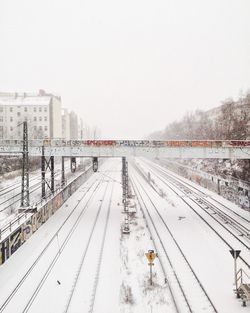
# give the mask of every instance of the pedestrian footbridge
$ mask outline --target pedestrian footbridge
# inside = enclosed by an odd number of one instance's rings
[[[48,139],[42,140],[28,140],[28,152],[29,156],[43,156],[53,156],[76,157],[126,157],[139,156],[159,158],[214,158],[237,159],[250,159],[250,141],[227,140],[223,141],[217,140],[178,140],[160,141],[138,140],[70,140]],[[23,140],[0,140],[0,155],[17,155],[23,152]]]

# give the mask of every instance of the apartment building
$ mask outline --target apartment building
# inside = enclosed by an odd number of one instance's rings
[[[62,111],[62,138],[67,139],[65,140],[69,140],[71,139],[70,136],[70,115],[67,109],[65,108],[63,108]]]
[[[29,139],[52,138],[62,138],[61,100],[61,98],[51,94],[47,94],[45,91],[41,90],[37,94],[33,93],[0,93],[0,139],[22,139],[22,122],[27,120],[28,124]]]
[[[78,118],[77,114],[73,111],[71,111],[70,114],[70,139],[78,139]]]

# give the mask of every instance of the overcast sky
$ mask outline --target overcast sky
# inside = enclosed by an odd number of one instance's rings
[[[242,0],[110,0],[0,0],[0,91],[23,91],[32,92],[42,89],[62,96],[63,106],[76,111],[89,125],[96,125],[101,129],[103,138],[141,138],[153,131],[164,128],[168,123],[181,118],[186,111],[211,108],[219,105],[221,100],[231,96],[237,98],[241,89],[244,93],[250,86],[250,0]]]

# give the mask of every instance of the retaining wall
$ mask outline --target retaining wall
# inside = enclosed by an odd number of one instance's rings
[[[225,179],[221,177],[207,173],[195,170],[185,166],[177,163],[178,162],[173,162],[164,160],[164,163],[160,161],[159,163],[180,175],[191,180],[204,187],[219,194],[225,198],[235,203],[240,206],[244,209],[250,211],[250,190],[248,185],[243,182],[232,179]]]

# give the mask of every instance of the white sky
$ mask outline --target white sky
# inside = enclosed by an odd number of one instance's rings
[[[0,0],[0,91],[23,91],[32,92],[42,89],[62,96],[63,105],[78,112],[89,125],[97,125],[101,129],[103,138],[141,138],[153,131],[164,128],[167,123],[180,118],[187,110],[206,109],[219,105],[220,101],[230,96],[237,98],[240,90],[246,91],[250,86],[250,0],[124,0]]]

